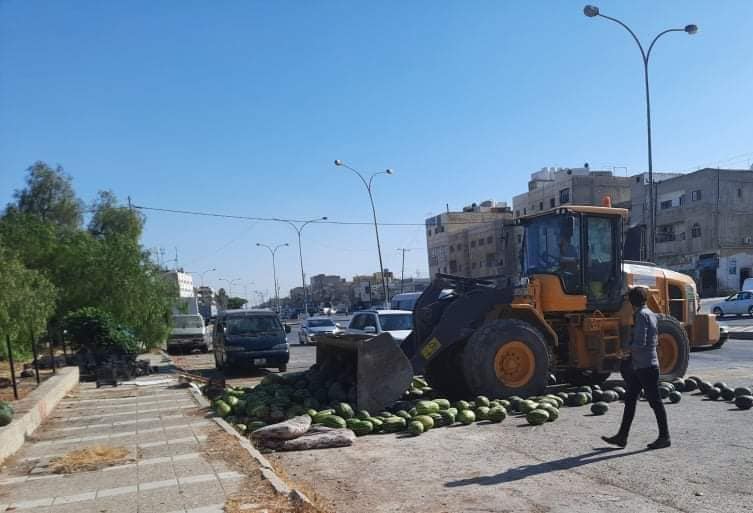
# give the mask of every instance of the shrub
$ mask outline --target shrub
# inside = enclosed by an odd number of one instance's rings
[[[94,352],[104,351],[125,352],[134,352],[140,350],[140,345],[133,334],[125,327],[117,325],[109,313],[94,307],[84,307],[68,314],[65,318],[64,325],[74,349],[81,349]]]

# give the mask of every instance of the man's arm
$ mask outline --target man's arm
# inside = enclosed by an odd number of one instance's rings
[[[643,347],[647,346],[648,342],[647,338],[650,321],[644,313],[640,312],[635,317],[635,323],[632,332],[631,347]]]

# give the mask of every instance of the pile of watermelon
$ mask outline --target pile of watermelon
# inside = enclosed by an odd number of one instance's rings
[[[305,414],[311,416],[313,424],[336,428],[348,428],[359,436],[382,432],[391,433],[403,432],[419,435],[429,430],[458,423],[468,425],[475,422],[498,423],[511,415],[519,415],[532,425],[540,425],[557,420],[563,407],[579,407],[589,405],[592,415],[602,415],[609,410],[609,403],[624,399],[626,391],[621,385],[603,389],[599,385],[574,387],[559,392],[526,398],[515,396],[504,398],[492,398],[478,396],[470,400],[451,401],[438,395],[422,376],[416,376],[401,400],[376,413],[353,408],[355,392],[351,383],[345,384],[333,379],[315,367],[305,372],[281,375],[270,374],[254,387],[233,387],[206,392],[213,401],[214,411],[234,426],[242,434],[249,434],[259,428]],[[713,400],[721,399],[732,402],[740,409],[750,409],[753,405],[753,395],[750,388],[742,387],[732,389],[723,383],[711,384],[697,377],[659,383],[660,398],[672,403],[680,403],[683,392],[698,392]]]
[[[14,410],[12,406],[9,402],[0,400],[0,427],[5,426],[11,423],[14,412]]]

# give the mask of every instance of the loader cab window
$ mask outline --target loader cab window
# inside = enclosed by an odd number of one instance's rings
[[[585,290],[589,304],[595,307],[607,305],[619,300],[623,275],[618,267],[618,257],[617,250],[619,246],[620,226],[619,220],[613,217],[585,216],[586,229],[585,246]]]
[[[559,276],[562,282],[564,291],[571,294],[582,292],[581,275],[581,250],[580,221],[578,217],[569,215],[556,215],[543,217],[532,221],[526,228],[525,270],[527,276],[535,274],[553,274]]]

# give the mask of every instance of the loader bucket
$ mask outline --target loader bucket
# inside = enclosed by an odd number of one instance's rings
[[[347,383],[355,392],[351,398],[356,404],[356,408],[376,412],[382,410],[388,405],[400,399],[411,383],[413,372],[411,364],[397,343],[389,333],[384,333],[377,336],[347,335],[320,336],[316,338],[316,366],[324,373]]]

